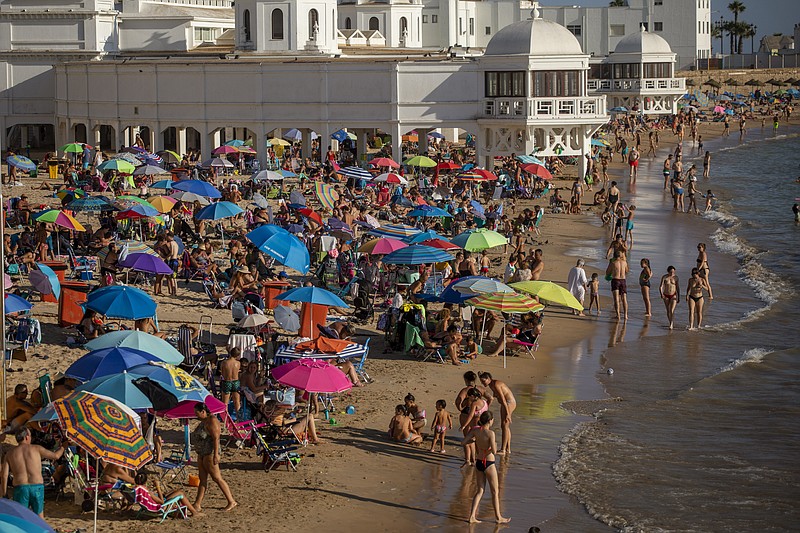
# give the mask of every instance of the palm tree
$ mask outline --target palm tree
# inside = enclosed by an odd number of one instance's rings
[[[714,39],[720,39],[720,48],[719,53],[724,55],[724,30],[721,24],[715,24],[717,23],[711,25],[711,35],[712,43]]]
[[[730,54],[736,53],[735,49],[736,23],[732,21],[724,21],[722,24],[722,31],[728,34],[730,42]]]
[[[739,24],[743,25],[742,26],[738,34],[738,53],[742,55],[743,42],[745,38],[753,38],[756,34],[755,25],[743,22]],[[752,45],[752,39],[751,41],[751,48],[753,48]]]
[[[609,3],[609,7],[624,7],[628,4],[626,0],[611,0]]]
[[[733,29],[736,30],[744,30],[739,27],[739,23],[738,18],[739,14],[746,10],[745,4],[739,0],[734,0],[726,7],[734,14]],[[737,53],[741,54],[741,31],[735,31],[735,33],[731,33],[731,53]],[[739,36],[739,47],[734,51],[733,47],[734,41],[734,35]]]

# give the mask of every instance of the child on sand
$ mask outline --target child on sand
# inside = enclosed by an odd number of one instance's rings
[[[595,305],[596,306],[597,316],[601,315],[599,300],[599,278],[597,273],[593,273],[590,280],[589,284],[590,294],[589,313],[591,313],[592,306]]]
[[[482,347],[478,344],[476,342],[474,337],[467,337],[466,343],[463,356],[467,359],[476,359],[479,354],[482,353]]]
[[[436,402],[436,413],[433,422],[434,435],[433,436],[433,442],[429,451],[434,452],[435,446],[438,441],[440,444],[440,453],[446,453],[444,447],[446,434],[447,430],[453,427],[450,413],[446,409],[446,401],[441,399]]]
[[[396,406],[395,415],[391,420],[389,426],[389,437],[393,440],[397,442],[413,444],[418,444],[422,442],[423,438],[414,432],[412,421],[409,417],[405,406],[400,404]]]

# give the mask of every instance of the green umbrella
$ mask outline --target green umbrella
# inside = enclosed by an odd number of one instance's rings
[[[97,169],[104,172],[108,170],[115,170],[121,173],[130,174],[134,171],[136,167],[132,164],[124,160],[120,159],[112,159],[98,165]]]
[[[490,230],[483,228],[473,230],[468,230],[451,239],[451,242],[457,246],[467,251],[474,252],[485,250],[491,248],[508,244],[506,237],[495,231]]]
[[[84,149],[83,144],[79,143],[70,143],[61,147],[59,150],[66,153],[82,153]]]
[[[435,161],[425,156],[414,156],[403,163],[409,166],[424,167],[428,168],[437,166],[437,164]]]

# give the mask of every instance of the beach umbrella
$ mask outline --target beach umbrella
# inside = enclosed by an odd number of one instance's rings
[[[236,325],[240,328],[260,328],[269,323],[270,319],[265,315],[255,313],[246,316],[240,320]]]
[[[269,207],[268,201],[266,199],[262,194],[258,193],[254,193],[252,197],[253,204],[260,208],[264,209],[268,209]]]
[[[211,414],[218,415],[227,411],[227,406],[214,396],[210,394],[200,401],[190,400],[181,401],[175,408],[169,410],[156,412],[157,416],[169,419],[182,419],[186,420],[197,417],[194,411],[194,406],[198,403],[204,403],[208,408]]]
[[[66,205],[67,209],[77,212],[103,212],[116,210],[116,208],[111,200],[104,196],[84,196],[86,197],[76,198]]]
[[[609,111],[613,113],[628,113],[629,109],[623,106],[618,106],[610,109]]]
[[[10,499],[2,498],[0,501],[0,530],[4,533],[54,533],[54,529],[35,513],[28,508]]]
[[[401,224],[389,224],[370,230],[368,234],[379,237],[392,237],[402,239],[421,233],[421,230],[414,227]]]
[[[524,164],[535,164],[544,165],[543,161],[536,157],[531,155],[521,155],[516,157],[517,160]]]
[[[472,252],[477,252],[494,247],[508,244],[507,238],[498,232],[482,228],[480,229],[468,230],[451,239],[451,242],[464,250]]]
[[[166,391],[174,395],[179,402],[188,401],[203,401],[210,393],[198,379],[179,367],[158,361],[153,361],[131,367],[128,371],[131,375],[147,378],[162,385]]]
[[[730,96],[726,95],[722,95],[717,98],[720,101],[731,101],[732,99]]]
[[[307,247],[296,237],[281,227],[270,224],[264,224],[245,235],[259,250],[269,255],[286,267],[292,268],[304,274],[308,272],[310,265],[310,257]]]
[[[350,389],[352,384],[347,376],[334,365],[318,360],[305,360],[299,359],[279,366],[271,370],[273,378],[284,386],[291,387],[313,393],[333,393],[342,392]]]
[[[420,243],[427,240],[438,239],[444,239],[444,237],[440,235],[434,230],[427,230],[427,231],[414,234],[406,237],[402,239],[404,243],[411,244]]]
[[[333,210],[337,201],[339,200],[339,193],[335,190],[333,186],[319,182],[315,182],[314,187],[315,193],[319,201],[323,207]]]
[[[152,402],[133,382],[138,376],[128,374],[125,370],[122,373],[107,375],[93,379],[79,386],[74,390],[88,392],[102,395],[113,399],[129,407],[134,410],[143,410],[155,407]],[[173,407],[177,404],[176,398]]]
[[[120,159],[111,159],[104,162],[97,166],[97,170],[104,172],[112,170],[120,173],[127,174],[131,174],[135,171],[136,167],[131,163],[127,161]]]
[[[537,312],[543,310],[543,306],[527,296],[514,292],[495,292],[476,296],[466,301],[466,303],[477,308],[509,314],[514,313],[518,313]],[[504,369],[506,366],[506,348],[507,342],[504,343],[503,358]]]
[[[148,164],[137,168],[133,171],[133,175],[144,175],[148,176],[164,174],[168,174],[170,172],[158,166]]]
[[[388,173],[383,173],[375,177],[373,181],[378,182],[382,182],[394,184],[408,185],[408,180],[404,177],[392,172]]]
[[[132,153],[122,152],[115,154],[112,158],[112,160],[120,160],[125,161],[129,163],[135,167],[143,164],[141,159]]]
[[[154,355],[164,362],[175,365],[183,363],[184,356],[173,346],[162,338],[137,330],[120,330],[110,332],[91,340],[84,345],[85,348],[92,351],[104,348],[120,347],[125,348],[130,348],[146,352]]]
[[[399,168],[400,164],[394,161],[393,159],[385,157],[376,157],[369,161],[368,164],[379,167]]]
[[[691,78],[687,78],[689,79],[686,79],[686,85],[689,86],[695,86],[696,84],[695,80]]]
[[[12,155],[7,158],[6,161],[9,165],[13,166],[27,172],[29,172],[37,169],[36,165],[33,161],[26,157],[19,155]]]
[[[463,172],[459,173],[456,177],[457,179],[467,181],[487,181],[487,179],[481,174],[475,171],[471,171],[467,172]]]
[[[457,170],[461,168],[461,166],[451,161],[442,161],[437,164],[436,167],[437,170],[444,171]]]
[[[290,206],[298,206],[303,207],[307,204],[304,194],[299,190],[294,190],[290,192],[289,202]]]
[[[373,255],[384,255],[389,254],[395,251],[408,246],[405,242],[392,238],[375,238],[364,243],[358,248],[358,252],[367,253]]]
[[[67,153],[82,153],[84,149],[84,145],[81,143],[69,143],[59,147],[59,151]],[[91,149],[92,147],[87,145],[87,147]]]
[[[189,192],[209,198],[221,198],[221,192],[209,183],[201,180],[182,180],[177,182],[173,182],[173,189],[180,191]]]
[[[179,164],[182,159],[180,155],[176,152],[171,150],[164,150],[156,152],[164,161],[168,163]]]
[[[148,202],[160,213],[169,213],[174,207],[178,200],[168,196],[157,196],[148,198]]]
[[[703,85],[706,85],[717,89],[721,88],[721,84],[713,79],[710,78],[704,82]]]
[[[713,110],[714,113],[723,113],[725,112],[725,108],[721,106],[715,106]]]
[[[731,78],[729,78],[723,82],[726,85],[735,87],[741,85],[741,83],[735,79]]]
[[[245,211],[235,203],[227,201],[218,201],[210,204],[194,214],[194,218],[200,220],[219,220],[225,218],[237,216]]]
[[[148,203],[147,205],[141,204],[137,204],[127,209],[116,214],[115,218],[118,220],[147,218],[159,216],[160,212],[154,207]]]
[[[420,155],[409,158],[403,164],[410,166],[430,168],[437,166],[437,163],[433,160],[425,156],[418,156]]]
[[[450,285],[453,289],[463,294],[476,295],[492,293],[511,293],[516,292],[514,289],[498,280],[482,276],[468,276],[457,280]]]
[[[4,310],[6,316],[17,313],[26,312],[31,310],[34,305],[21,297],[15,294],[6,293],[4,300]]]
[[[119,285],[113,285],[94,290],[87,295],[86,308],[91,309],[109,318],[136,320],[155,316],[157,304],[149,295],[140,289],[134,287]]]
[[[262,170],[257,173],[252,175],[251,178],[254,181],[279,181],[285,179],[283,175],[277,172],[270,170]]]
[[[55,272],[48,266],[40,263],[36,263],[38,270],[31,270],[29,273],[29,280],[35,289],[42,294],[51,294],[58,300],[61,294],[61,284]]]
[[[297,177],[297,173],[284,169],[280,169],[279,168],[278,173],[285,178]]]
[[[539,177],[545,179],[551,180],[553,177],[549,170],[543,166],[538,164],[526,164],[522,166],[522,170],[526,172]]]
[[[414,244],[395,251],[383,258],[383,263],[390,264],[413,265],[438,263],[452,260],[453,256],[443,250],[419,244]]]
[[[164,179],[155,182],[148,187],[151,188],[171,190],[174,183],[172,179]]]
[[[443,238],[439,238],[435,239],[430,239],[419,242],[421,244],[435,248],[446,250],[455,250],[460,249],[458,246]]]
[[[416,298],[429,302],[450,303],[460,305],[469,299],[474,297],[476,295],[470,294],[463,294],[454,290],[449,284],[439,295],[428,293],[417,293]]]
[[[225,144],[213,150],[212,153],[214,155],[220,155],[232,153],[237,153],[239,152],[235,146]]]
[[[275,321],[282,329],[295,334],[300,328],[300,319],[296,312],[287,306],[281,305],[275,307],[273,310]]]
[[[307,303],[330,306],[330,307],[349,308],[350,306],[337,296],[328,290],[311,286],[313,287],[301,287],[289,290],[275,297],[275,300]]]
[[[751,79],[747,81],[744,85],[748,86],[752,86],[759,87],[763,85],[763,83],[758,80],[751,78]]]
[[[147,273],[165,275],[170,275],[174,273],[172,269],[160,258],[146,253],[130,253],[123,259],[118,262],[119,266],[133,270]]]
[[[117,203],[126,207],[131,207],[135,205],[142,205],[152,207],[152,205],[146,200],[138,196],[132,195],[121,195],[116,197]]]
[[[203,196],[190,192],[182,191],[178,191],[170,195],[170,197],[182,202],[186,204],[192,204],[198,202],[202,205],[206,205],[210,204],[209,200]]]
[[[348,166],[350,167],[345,167],[339,170],[337,173],[348,178],[354,179],[371,180],[374,176],[367,170],[357,166]]]
[[[427,134],[429,138],[430,137],[438,139],[445,139],[446,137],[442,134],[438,132],[434,131],[432,132],[430,132]]]
[[[71,202],[76,199],[87,196],[84,190],[77,188],[66,188],[68,189],[63,189],[56,192],[55,196],[62,200],[62,203],[67,202]]]
[[[412,218],[419,217],[443,217],[452,218],[453,215],[447,211],[441,208],[432,206],[425,205],[421,205],[416,208],[408,213],[407,212],[407,216]]]
[[[309,208],[301,208],[296,211],[303,216],[316,222],[321,225],[323,225],[323,221],[321,216],[316,212]]]
[[[257,154],[257,151],[252,148],[252,147],[245,145],[241,146],[236,147],[236,151],[239,153],[250,154]]]
[[[204,161],[199,165],[203,168],[213,168],[211,167],[220,168],[233,168],[234,164],[226,159],[217,157]]]
[[[602,147],[606,147],[610,146],[609,142],[603,139],[593,138],[591,141],[591,145],[594,146]]]
[[[479,201],[475,200],[471,200],[470,205],[474,212],[479,216],[483,218],[485,218],[484,213],[485,215],[485,209],[481,203]]]
[[[139,365],[146,364],[151,361],[161,361],[157,356],[144,351],[131,348],[117,347],[110,347],[91,351],[81,357],[68,367],[64,375],[85,382],[96,378],[120,373]]]
[[[544,301],[549,304],[559,305],[583,312],[583,307],[570,291],[552,282],[546,281],[524,281],[510,284],[514,289],[537,297],[540,301]]]
[[[291,143],[283,139],[279,138],[271,138],[269,139],[268,139],[267,143],[273,146],[289,146],[292,144]]]
[[[57,225],[66,229],[78,231],[85,231],[83,225],[70,215],[58,209],[48,209],[34,215],[33,217],[35,221],[49,223]]]

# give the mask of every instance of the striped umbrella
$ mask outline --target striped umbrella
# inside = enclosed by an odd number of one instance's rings
[[[139,417],[128,407],[108,397],[83,391],[74,391],[66,396],[53,402],[57,416],[67,437],[99,459],[127,468],[137,470],[152,459],[152,454],[142,434]]]
[[[142,205],[150,207],[153,207],[148,201],[140,197],[132,195],[121,195],[116,197],[117,203],[126,208],[129,208],[135,205]]]
[[[13,155],[8,157],[6,161],[10,165],[18,168],[24,171],[29,172],[37,168],[36,164],[28,158],[20,155]]]
[[[85,229],[80,222],[70,215],[57,209],[49,209],[34,215],[34,219],[39,222],[51,223],[67,229],[78,231],[85,231]]]
[[[71,210],[77,212],[95,212],[112,211],[116,209],[111,200],[104,196],[87,196],[82,198],[78,198],[69,203],[66,207]]]
[[[393,264],[412,265],[438,263],[446,261],[450,261],[454,258],[450,254],[440,249],[419,244],[415,244],[395,251],[383,258],[383,262],[387,264]]]
[[[345,167],[338,171],[339,174],[348,178],[356,179],[371,180],[373,176],[370,172],[360,167],[354,166],[348,166],[350,167]]]
[[[516,159],[524,164],[535,164],[544,165],[543,161],[536,157],[531,155],[519,155]]]
[[[138,166],[142,164],[142,161],[132,153],[124,152],[120,152],[113,156],[113,159],[122,160],[127,162],[135,166]]]
[[[151,247],[141,242],[130,240],[123,240],[116,243],[120,257],[123,257],[130,253],[146,253],[155,256],[160,256]],[[100,261],[104,261],[109,252],[108,245],[99,250],[97,254]]]
[[[421,231],[414,227],[401,224],[389,224],[370,230],[368,233],[377,237],[392,237],[402,239],[421,233]]]
[[[339,200],[339,193],[335,191],[334,187],[320,182],[315,182],[315,192],[318,199],[323,206],[324,207],[333,210],[337,201]]]
[[[251,178],[254,181],[280,181],[284,179],[284,177],[281,173],[270,170],[262,170],[257,173],[252,175]]]
[[[373,181],[378,182],[383,182],[392,184],[396,184],[407,185],[409,181],[404,177],[391,171],[387,173],[383,173],[375,177]]]
[[[358,249],[359,252],[366,253],[373,255],[385,255],[408,246],[407,244],[399,240],[392,238],[377,238],[368,241],[361,245]]]
[[[477,252],[498,246],[509,244],[507,238],[498,232],[482,228],[474,230],[468,230],[451,239],[452,243],[470,252]]]
[[[453,215],[441,208],[427,205],[419,205],[419,206],[406,215],[413,218],[418,217],[445,217],[452,218]]]
[[[465,304],[473,306],[477,308],[505,313],[520,313],[537,312],[543,310],[544,306],[527,296],[514,292],[507,293],[499,292],[495,292],[477,296],[465,301]],[[505,342],[503,349],[503,357],[504,369],[506,366],[506,350],[507,342]]]
[[[457,179],[467,181],[486,181],[485,177],[475,171],[461,173],[456,176]]]
[[[460,248],[449,241],[442,238],[435,238],[421,241],[420,244],[444,250],[456,250]]]

